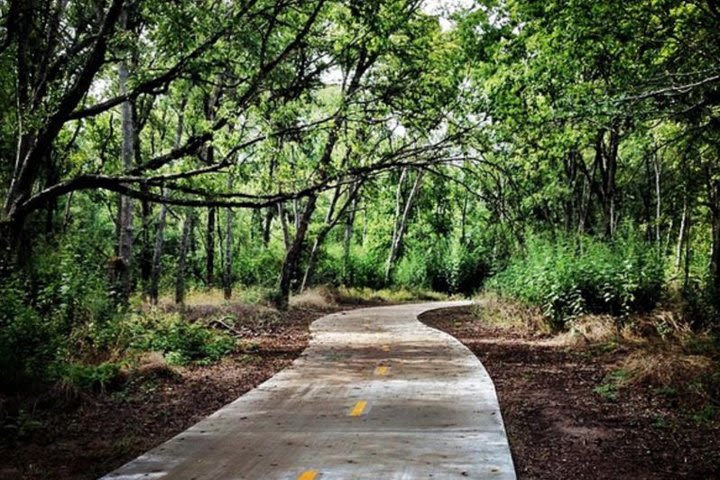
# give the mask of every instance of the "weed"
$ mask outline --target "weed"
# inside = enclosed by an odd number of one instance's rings
[[[629,374],[623,370],[614,370],[607,374],[604,379],[602,384],[594,388],[594,392],[606,400],[617,401],[619,391],[622,385],[627,381]]]

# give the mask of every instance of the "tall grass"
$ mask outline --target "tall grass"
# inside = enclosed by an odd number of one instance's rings
[[[630,236],[609,243],[588,237],[566,238],[551,240],[541,237],[531,237],[527,242],[524,252],[511,258],[506,269],[495,275],[486,286],[502,295],[512,297],[531,304],[540,306],[551,327],[556,330],[563,330],[571,320],[584,313],[608,313],[616,316],[620,322],[631,312],[651,310],[661,298],[665,281],[665,262],[663,256],[649,244]]]

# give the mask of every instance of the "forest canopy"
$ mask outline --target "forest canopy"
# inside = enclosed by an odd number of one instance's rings
[[[95,336],[100,327],[168,294],[182,306],[188,291],[221,289],[228,301],[242,288],[258,288],[267,301],[286,309],[290,295],[314,285],[427,288],[451,294],[471,294],[484,287],[540,307],[553,328],[563,329],[583,311],[611,313],[622,322],[630,312],[650,310],[663,300],[677,302],[684,321],[693,328],[718,328],[720,303],[720,7],[714,0],[590,1],[494,0],[438,3],[415,0],[0,0],[0,191],[3,201],[0,217],[0,367],[35,375],[68,356],[77,334]]]

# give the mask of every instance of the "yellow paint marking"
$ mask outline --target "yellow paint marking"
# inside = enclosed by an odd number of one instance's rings
[[[315,480],[318,478],[319,474],[320,473],[316,470],[307,470],[300,474],[297,478],[297,480]]]
[[[361,400],[356,403],[354,407],[350,410],[349,416],[361,416],[364,412],[367,405],[367,401]]]
[[[387,345],[382,345],[381,348],[383,351],[389,352],[390,350],[390,346],[386,344]]]
[[[375,374],[376,375],[381,376],[385,376],[388,374],[389,368],[388,366],[377,366],[374,372]]]

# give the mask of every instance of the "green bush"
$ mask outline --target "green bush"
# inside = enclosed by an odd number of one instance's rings
[[[484,249],[470,247],[456,241],[438,243],[431,251],[430,257],[427,262],[429,285],[433,290],[453,294],[457,293],[470,294],[476,291],[482,286],[488,275],[489,271],[488,257]]]
[[[411,250],[404,255],[395,269],[394,276],[394,284],[403,287],[413,289],[425,288],[429,286],[428,269],[426,264],[427,258],[416,250]]]
[[[51,318],[43,318],[38,311],[24,302],[24,290],[17,281],[9,280],[0,285],[0,390],[15,390],[28,388],[51,377],[53,365],[57,362],[64,345],[56,322]]]
[[[311,284],[342,285],[352,285],[356,287],[373,289],[382,288],[384,281],[384,268],[387,252],[380,248],[368,248],[360,246],[354,246],[345,266],[344,252],[341,244],[327,244],[319,253],[311,280]]]
[[[541,306],[551,326],[555,329],[564,329],[568,322],[583,313],[608,313],[623,318],[634,311],[646,311],[654,307],[662,295],[664,283],[664,260],[653,247],[632,237],[619,239],[612,243],[603,242],[589,237],[553,240],[532,236],[527,243],[525,253],[512,258],[506,269],[492,278],[487,287],[501,294],[519,299],[528,303]]]
[[[267,287],[274,287],[277,281],[278,273],[281,268],[284,256],[284,252],[279,245],[271,244],[269,249],[255,245],[240,252],[236,256],[233,271],[236,276],[235,280],[244,285],[249,285]]]
[[[164,354],[169,363],[182,365],[191,362],[206,363],[216,361],[231,352],[235,346],[235,340],[230,336],[224,333],[216,331],[199,323],[189,322],[176,313],[166,314],[156,310],[143,314],[133,314],[126,320],[129,331],[129,349],[141,351],[157,351]]]
[[[61,366],[57,376],[63,384],[71,388],[79,390],[90,390],[103,391],[119,379],[121,368],[120,364],[113,362],[103,362],[97,365],[89,365],[71,362]]]

